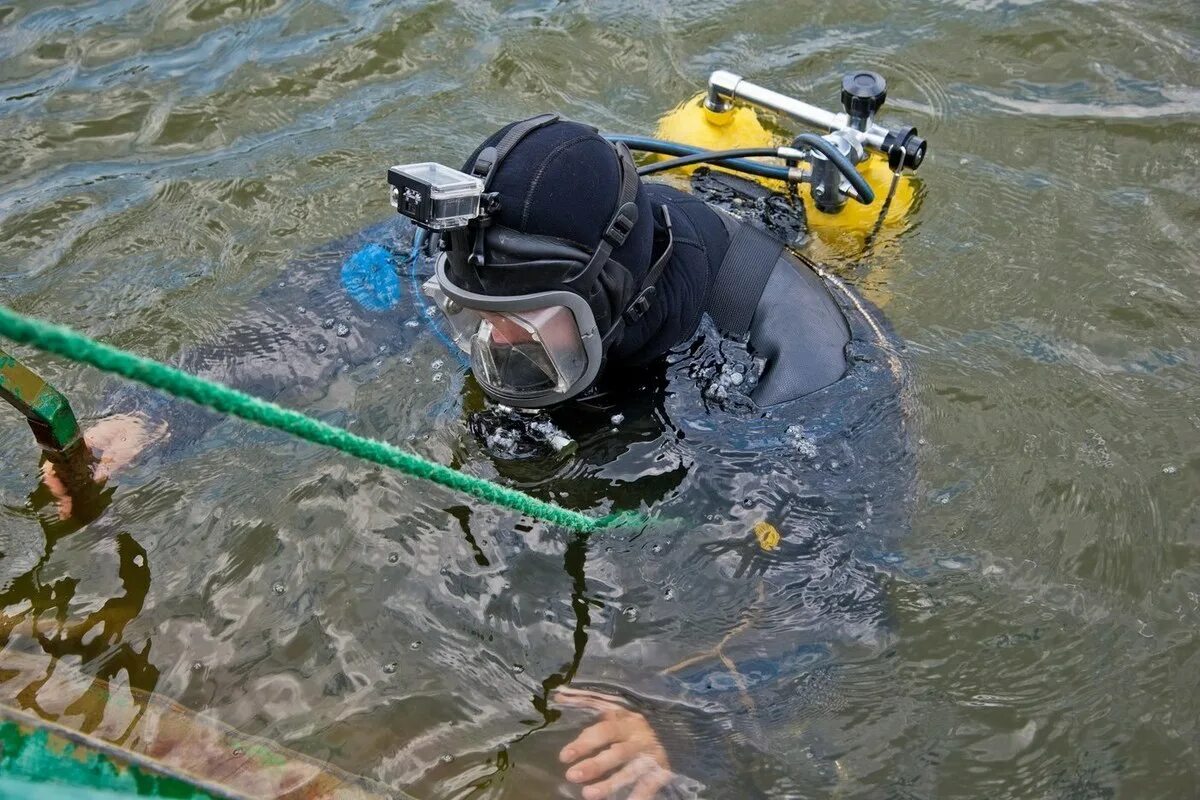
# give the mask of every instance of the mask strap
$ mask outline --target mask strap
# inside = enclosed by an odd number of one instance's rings
[[[521,140],[535,131],[560,119],[559,114],[547,113],[524,120],[513,125],[496,145],[484,148],[475,159],[471,169],[473,175],[483,179],[485,194],[490,187],[495,168]],[[474,233],[474,242],[468,262],[477,267],[482,266],[486,261],[484,230],[490,225],[489,212],[495,210],[490,208],[468,226]]]
[[[657,292],[656,285],[673,253],[674,240],[673,235],[673,227],[668,208],[664,205],[660,206],[667,235],[667,243],[662,253],[647,273],[638,292],[626,307],[622,315],[627,323],[635,323],[648,311],[652,304],[653,298]]]
[[[621,246],[635,227],[638,219],[638,207],[636,201],[639,180],[632,156],[625,144],[613,144],[619,159],[621,173],[621,185],[614,215],[604,232],[590,260],[580,275],[570,282],[572,287],[589,287],[594,281],[596,276],[608,261],[613,250]]]
[[[477,157],[472,167],[472,173],[484,180],[484,190],[489,189],[493,170],[522,139],[535,131],[560,119],[559,114],[547,113],[524,120],[513,125],[496,145],[484,148]]]

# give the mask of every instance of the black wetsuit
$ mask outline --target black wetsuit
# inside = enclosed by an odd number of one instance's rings
[[[693,336],[703,311],[708,313],[723,332],[745,340],[759,360],[761,373],[751,398],[762,408],[797,399],[832,384],[847,372],[846,349],[851,337],[850,329],[830,290],[813,270],[786,249],[783,242],[754,224],[710,205],[701,198],[664,185],[646,185],[652,205],[669,209],[675,249],[659,283],[658,309],[652,309],[642,327],[627,334],[621,350],[639,347],[655,352],[668,341],[672,346]],[[663,215],[655,216],[662,240]],[[656,329],[653,335],[646,337],[645,329]]]

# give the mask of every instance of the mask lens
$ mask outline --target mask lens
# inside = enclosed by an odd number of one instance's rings
[[[530,397],[547,393],[566,393],[585,372],[587,365],[586,352],[573,314],[565,306],[551,306],[546,308],[519,312],[480,312],[481,318],[470,347],[473,372],[481,383],[503,395],[518,397]]]

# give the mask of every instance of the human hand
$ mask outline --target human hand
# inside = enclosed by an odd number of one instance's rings
[[[167,436],[167,426],[165,422],[152,426],[148,418],[140,414],[119,414],[102,419],[83,434],[84,451],[80,454],[84,463],[63,464],[48,459],[42,463],[42,479],[58,506],[60,520],[71,519],[75,510],[75,497],[96,486],[102,485],[114,474],[128,465],[149,445]]]
[[[633,785],[627,800],[650,800],[674,778],[666,752],[652,727],[643,715],[627,708],[616,700],[604,694],[563,687],[555,692],[554,700],[563,705],[600,712],[601,720],[587,728],[560,752],[560,762],[571,764],[565,775],[571,783],[586,784],[581,792],[586,800],[598,800],[614,797],[621,789]]]

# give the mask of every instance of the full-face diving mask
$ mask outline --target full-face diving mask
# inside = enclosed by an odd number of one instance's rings
[[[497,199],[487,190],[495,168],[521,139],[559,117],[544,115],[515,124],[494,147],[484,148],[474,162],[473,176],[432,162],[397,166],[388,170],[395,209],[428,230],[439,232],[441,249],[434,274],[422,288],[442,312],[454,343],[470,356],[472,373],[487,393],[499,401],[519,407],[545,407],[574,397],[592,385],[601,369],[608,343],[629,321],[638,319],[648,306],[657,280],[670,254],[669,245],[638,287],[626,268],[610,257],[634,228],[638,217],[636,168],[625,146],[613,146],[620,165],[621,185],[611,219],[594,251],[553,237],[531,235],[493,223]],[[601,275],[608,294],[597,300]],[[491,277],[485,292],[480,278],[481,270]]]
[[[469,292],[455,285],[446,275],[447,256],[439,257],[435,275],[424,284],[423,290],[444,314],[452,340],[470,356],[472,372],[487,392],[499,399],[519,407],[537,407],[552,404],[576,395],[594,381],[603,359],[602,339],[589,306],[579,295],[562,290],[501,297]]]

